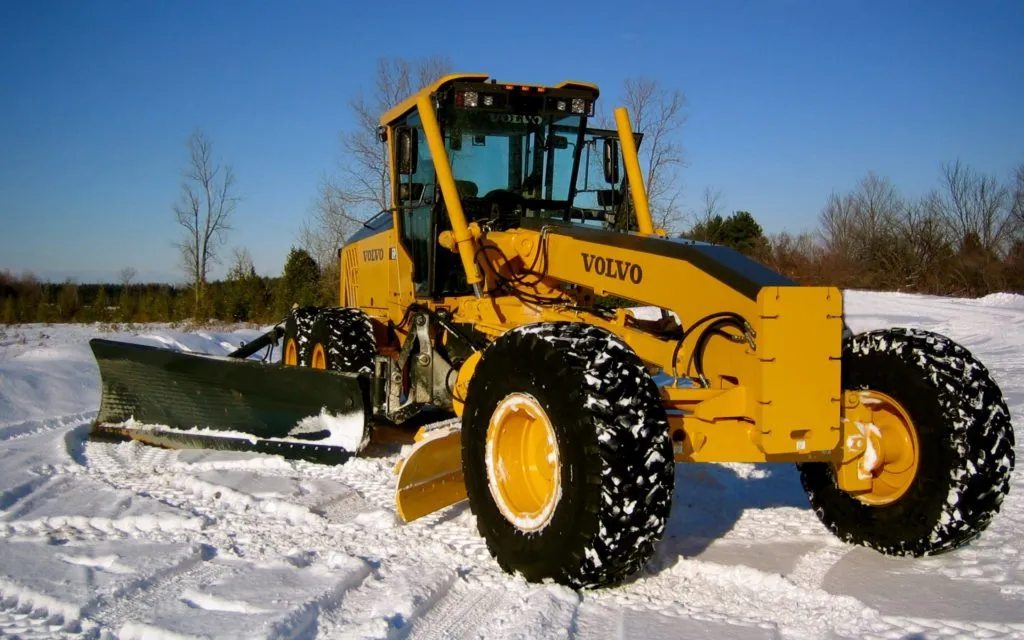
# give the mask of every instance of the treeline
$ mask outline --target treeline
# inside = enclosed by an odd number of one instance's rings
[[[817,231],[766,235],[750,213],[740,210],[728,216],[704,215],[683,237],[729,245],[801,283],[864,289],[900,291],[964,297],[975,297],[1001,291],[1024,293],[1024,165],[1019,166],[1008,182],[980,173],[958,161],[941,166],[939,185],[918,199],[904,197],[890,180],[870,172],[847,193],[832,193],[819,216]]]
[[[338,288],[326,286],[314,259],[305,251],[292,248],[281,277],[258,276],[251,264],[235,265],[224,280],[206,283],[200,309],[196,307],[196,298],[193,287],[154,283],[82,284],[72,282],[54,283],[40,281],[30,273],[15,275],[8,271],[0,272],[0,323],[63,322],[171,322],[199,319],[262,323],[276,322],[284,317],[293,304],[337,304],[330,294]]]
[[[1024,292],[1024,164],[1017,168],[1014,178],[1005,183],[957,162],[943,165],[938,186],[919,199],[905,198],[890,180],[870,172],[847,193],[832,193],[820,214],[815,232],[766,234],[752,213],[743,210],[724,216],[711,206],[681,237],[727,245],[804,284],[975,297],[998,291]],[[162,284],[88,284],[40,282],[30,274],[0,273],[0,323],[51,322],[145,322],[199,319],[264,323],[280,321],[294,304],[337,305],[338,267],[332,260],[320,268],[308,251],[292,247],[279,277],[258,276],[246,251],[239,251],[225,279],[206,284],[198,306],[193,287]]]

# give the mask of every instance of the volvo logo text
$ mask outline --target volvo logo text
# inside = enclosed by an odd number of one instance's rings
[[[640,265],[626,261],[598,256],[583,252],[581,252],[585,271],[610,278],[626,281],[627,279],[634,284],[640,284],[643,278],[643,270]]]
[[[515,114],[509,114],[507,113],[501,114],[489,113],[489,119],[493,122],[507,123],[524,124],[543,124],[544,118],[540,115],[535,116]]]
[[[384,249],[382,248],[363,250],[363,256],[364,262],[368,262],[384,260]]]

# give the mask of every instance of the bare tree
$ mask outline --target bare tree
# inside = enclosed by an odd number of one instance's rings
[[[876,256],[876,249],[885,242],[906,209],[906,202],[889,179],[871,172],[860,180],[854,190],[843,196],[833,193],[821,215],[822,231],[826,249],[844,254],[858,260]]]
[[[321,179],[310,219],[303,222],[298,234],[299,244],[314,257],[322,269],[331,267],[335,261],[336,252],[350,233],[369,217],[390,206],[390,191],[387,150],[377,135],[380,115],[416,91],[452,71],[452,63],[446,58],[432,56],[418,61],[394,57],[378,59],[371,92],[358,94],[348,105],[355,118],[355,126],[341,134],[341,157],[335,174]]]
[[[686,121],[684,110],[686,103],[685,95],[677,89],[670,90],[663,87],[655,80],[641,77],[625,79],[622,100],[631,113],[633,130],[644,134],[639,151],[641,165],[645,171],[644,181],[655,227],[662,227],[669,231],[678,231],[683,217],[680,205],[681,189],[679,185],[679,171],[684,165],[684,152],[679,136]]]
[[[1013,217],[1016,222],[1018,234],[1024,233],[1024,164],[1019,164],[1016,169],[1014,176],[1013,196],[1012,200],[1011,211]]]
[[[390,189],[386,146],[378,138],[379,119],[382,114],[416,91],[451,71],[452,65],[447,58],[431,57],[419,61],[397,58],[379,58],[370,94],[360,93],[349,104],[356,121],[355,128],[341,135],[342,148],[345,155],[340,167],[341,176],[345,179],[345,188],[338,188],[337,183],[328,183],[325,189],[333,191],[332,196],[338,203],[353,207],[365,204],[374,209],[370,215],[390,206]]]
[[[944,274],[945,267],[953,252],[947,227],[926,205],[922,200],[907,204],[894,232],[900,244],[901,253],[905,259],[904,263],[896,266],[896,272],[903,272],[905,285],[915,290],[933,293],[942,293],[945,285]]]
[[[901,240],[900,228],[907,211],[907,203],[890,180],[870,171],[851,192],[843,195],[832,193],[819,217],[826,260],[834,277],[850,282],[855,286],[879,286],[884,282],[890,284],[903,278],[906,246]]]
[[[128,288],[137,276],[137,271],[134,267],[126,266],[119,270],[118,275],[119,280],[123,288]]]
[[[244,247],[235,247],[232,251],[232,259],[231,266],[228,271],[228,280],[234,280],[243,279],[255,273],[253,260],[250,251]]]
[[[344,245],[346,237],[362,225],[363,220],[349,213],[355,210],[349,202],[345,191],[332,180],[324,179],[319,185],[317,198],[313,205],[310,216],[301,223],[298,233],[298,244],[315,259],[322,269],[326,268],[336,260],[338,248]]]
[[[995,177],[981,174],[958,161],[942,164],[941,171],[941,187],[928,194],[926,202],[930,212],[946,224],[958,249],[962,249],[969,244],[993,255],[1003,255],[1010,245],[1015,224],[1013,212],[1013,195],[1008,187],[998,181]]]
[[[692,214],[695,219],[694,226],[701,224],[708,225],[713,218],[724,214],[723,197],[721,189],[716,187],[706,186],[702,192],[701,208]]]
[[[234,195],[235,179],[232,167],[223,165],[213,157],[212,143],[201,130],[196,130],[188,140],[189,157],[188,168],[184,171],[180,200],[173,207],[178,222],[184,229],[183,237],[177,244],[181,254],[182,265],[194,288],[196,313],[200,311],[211,265],[219,261],[218,250],[226,239],[226,234],[231,228],[231,218],[240,199]]]
[[[767,266],[804,284],[813,284],[818,282],[822,248],[819,243],[819,238],[808,232],[793,234],[786,232],[780,232],[767,237],[767,250],[763,253],[762,260]]]

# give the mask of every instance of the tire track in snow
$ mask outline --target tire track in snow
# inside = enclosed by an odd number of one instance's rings
[[[490,610],[476,632],[479,637],[487,638],[496,637],[529,640],[551,637],[572,637],[576,632],[580,614],[581,594],[567,587],[555,584],[531,585],[517,577],[503,576],[506,583],[506,594],[501,607]]]
[[[37,638],[77,638],[83,636],[83,627],[80,622],[80,608],[72,604],[61,602],[51,597],[36,593],[28,589],[10,584],[0,578],[0,636],[9,636],[28,639]]]
[[[820,589],[828,572],[846,555],[852,551],[854,547],[837,542],[803,555],[797,562],[795,568],[785,577],[796,585],[808,589]]]
[[[125,626],[142,622],[148,612],[154,609],[161,601],[178,599],[187,587],[223,578],[233,572],[232,568],[208,562],[209,550],[200,550],[184,561],[157,574],[148,576],[114,592],[101,594],[91,603],[83,609],[81,614],[83,623],[114,634],[120,634]]]
[[[320,615],[318,636],[330,637],[337,632],[375,637],[450,637],[478,633],[517,634],[521,622],[527,630],[521,637],[543,632],[554,611],[559,629],[575,627],[580,597],[560,587],[523,585],[509,593],[507,584],[513,578],[504,574],[491,557],[475,528],[475,519],[455,507],[404,526],[395,522],[391,479],[386,461],[373,460],[355,469],[316,467],[314,475],[348,484],[358,491],[358,499],[348,496],[338,502],[330,520],[308,511],[320,519],[297,530],[287,519],[256,518],[244,509],[226,513],[216,497],[215,484],[197,485],[176,477],[185,471],[176,459],[176,452],[121,445],[120,455],[109,455],[111,445],[104,445],[104,451],[90,449],[90,457],[119,485],[201,515],[213,523],[202,530],[200,539],[230,553],[236,544],[244,557],[267,557],[289,548],[332,549],[363,557],[387,554],[379,560],[383,568],[356,590],[346,594],[335,612]],[[672,616],[754,627],[765,618],[743,615],[744,608],[715,611],[715,607],[670,606],[677,596],[640,589],[636,594],[620,594],[616,602],[633,611],[653,611]],[[506,596],[493,599],[494,590],[480,584],[489,577],[502,583]],[[390,610],[378,611],[373,603],[385,596],[394,603]],[[435,557],[445,568],[419,565],[417,558]],[[484,621],[472,609],[480,600],[488,601]],[[455,566],[472,575],[468,584],[458,583]],[[260,545],[242,531],[260,527]],[[299,471],[281,468],[269,474],[291,476]],[[325,515],[333,513],[329,505],[320,504],[315,510]],[[357,510],[346,514],[344,507],[349,504]],[[409,544],[416,546],[410,557]]]
[[[47,432],[75,426],[91,422],[97,415],[96,410],[40,419],[34,419],[5,423],[0,423],[0,442],[6,442]]]
[[[321,633],[322,637],[399,638],[407,637],[415,623],[433,610],[437,602],[445,598],[458,578],[458,574],[452,569],[419,562],[406,563],[385,561],[378,566],[371,576],[356,589],[348,592],[338,608],[324,617]]]
[[[865,633],[861,637],[865,639],[893,640],[898,638],[917,637],[926,638],[949,637],[963,637],[970,636],[989,639],[1002,638],[1024,638],[1024,623],[996,623],[939,619],[931,619],[896,616],[886,616],[882,618],[894,628],[887,633]]]
[[[101,540],[120,540],[141,537],[156,542],[176,541],[188,536],[187,532],[199,532],[204,524],[199,519],[169,515],[154,516],[145,515],[119,518],[80,516],[52,516],[31,520],[13,521],[0,526],[0,539],[16,540],[44,538],[55,541],[70,539],[94,541]]]
[[[408,636],[409,640],[440,640],[475,637],[485,620],[506,604],[506,595],[504,590],[493,586],[486,586],[459,581],[445,596],[413,622]]]
[[[209,543],[228,550],[234,543],[245,550],[244,557],[261,557],[294,546],[306,549],[331,549],[359,557],[385,553],[375,574],[356,589],[342,594],[336,607],[320,606],[317,637],[330,637],[335,633],[349,634],[352,624],[362,631],[356,634],[402,637],[414,629],[419,633],[429,633],[435,624],[442,624],[441,637],[449,635],[443,629],[471,631],[480,624],[476,604],[482,596],[498,606],[502,600],[492,597],[496,590],[460,591],[451,602],[449,591],[459,578],[448,558],[466,560],[490,557],[474,526],[451,520],[451,513],[434,514],[413,525],[396,527],[389,462],[374,460],[354,469],[314,466],[307,475],[305,469],[276,468],[266,475],[329,479],[353,487],[353,491],[334,499],[311,504],[308,512],[320,518],[297,531],[292,522],[272,520],[258,523],[266,548],[252,556],[252,542],[244,534],[227,537],[219,522],[205,528],[201,536]],[[176,460],[172,452],[145,453],[147,472],[139,475],[134,446],[121,445],[120,455],[112,455],[109,446],[89,452],[97,467],[114,476],[112,481],[215,520],[226,517],[220,510],[211,485],[190,494],[190,501],[163,489],[168,485],[196,488],[192,481],[160,479],[159,474],[187,472],[186,465]],[[441,558],[437,563],[409,567],[409,543],[415,544],[416,557]],[[253,515],[244,510],[232,516],[230,525],[241,532]],[[377,610],[377,601],[389,601],[391,609]]]
[[[237,552],[243,558],[279,557],[294,548],[323,555],[332,551],[364,558],[378,567],[363,583],[317,605],[317,637],[456,637],[469,635],[544,636],[577,629],[580,604],[549,585],[516,586],[516,579],[500,571],[475,529],[475,520],[465,507],[455,506],[412,523],[400,524],[395,517],[390,459],[363,459],[353,466],[326,467],[304,463],[283,465],[236,461],[185,463],[176,452],[135,445],[89,445],[89,464],[114,484],[161,500],[207,520],[203,530],[182,532],[187,540],[202,540],[229,554]],[[819,587],[828,570],[853,547],[830,544],[802,556],[787,577],[747,567],[681,559],[656,575],[644,576],[614,591],[586,593],[585,600],[623,612],[655,612],[667,618],[719,624],[755,638],[768,631],[786,637],[849,636],[904,637],[909,630],[923,629],[929,634],[1012,635],[1020,630],[1008,625],[884,616],[853,597],[827,593]],[[278,514],[261,512],[253,495],[224,493],[221,485],[188,477],[198,472],[245,468],[266,476],[310,480],[332,480],[354,490],[339,497],[303,505],[281,500],[310,519],[296,526],[283,508]],[[807,540],[828,540],[811,529],[821,526],[796,519]],[[787,514],[765,514],[763,526]],[[375,598],[383,598],[391,608],[375,606]]]
[[[332,588],[299,608],[283,621],[275,624],[270,637],[281,638],[320,637],[324,635],[324,625],[327,617],[337,610],[346,600],[352,592],[359,589],[372,576],[372,566],[362,561],[357,569],[349,568]]]
[[[462,524],[446,522],[437,527],[399,525],[394,509],[376,508],[375,500],[366,498],[367,493],[390,493],[392,479],[386,476],[374,482],[362,481],[363,491],[345,496],[336,503],[313,503],[307,507],[280,501],[272,502],[285,506],[271,510],[259,507],[262,502],[250,496],[239,497],[219,485],[181,477],[182,471],[165,471],[168,467],[177,468],[168,452],[142,454],[151,461],[157,457],[166,465],[163,470],[157,466],[141,468],[131,459],[133,448],[117,445],[123,448],[115,452],[111,444],[102,443],[98,446],[90,445],[89,456],[105,482],[116,488],[131,490],[137,494],[152,497],[204,520],[202,530],[185,536],[185,540],[199,540],[220,549],[246,557],[277,557],[295,549],[303,549],[321,554],[343,551],[350,555],[385,560],[408,556],[411,546],[419,553],[431,553],[451,561],[446,564],[458,566],[489,556],[474,530]],[[341,483],[348,481],[338,468],[321,468],[320,476],[329,476]],[[356,511],[344,512],[345,505],[351,505]]]
[[[738,624],[753,627],[759,626],[770,620],[784,637],[815,637],[832,634],[857,636],[865,626],[876,632],[890,631],[894,626],[885,622],[878,613],[853,597],[829,593],[819,588],[810,588],[797,584],[782,576],[741,565],[726,565],[695,559],[680,559],[677,563],[652,576],[640,579],[613,592],[595,592],[589,596],[599,601],[605,599],[630,607],[655,605],[659,611],[710,622]],[[664,610],[657,603],[673,603]]]

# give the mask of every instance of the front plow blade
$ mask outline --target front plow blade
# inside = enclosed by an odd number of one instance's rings
[[[275,364],[239,358],[184,353],[157,347],[94,338],[89,343],[100,370],[102,394],[94,431],[116,433],[170,447],[169,437],[199,448],[244,448],[244,441],[256,445],[255,440],[286,439],[280,443],[249,446],[250,451],[268,447],[286,449],[309,443],[306,452],[341,448],[353,453],[367,443],[370,426],[369,380],[362,376]],[[227,439],[222,445],[208,441],[212,438]],[[143,429],[133,426],[133,422],[156,427]],[[189,433],[174,430],[210,430]]]
[[[456,429],[446,429],[430,435],[416,443],[400,465],[396,491],[396,502],[399,515],[406,523],[458,502],[467,497],[461,461],[461,432]]]

